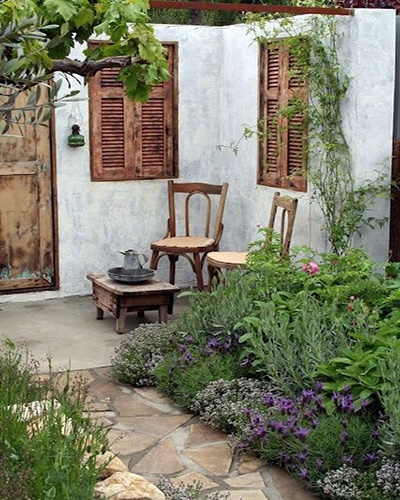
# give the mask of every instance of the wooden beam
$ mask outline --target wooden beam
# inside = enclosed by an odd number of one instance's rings
[[[178,9],[201,10],[210,10],[231,11],[248,12],[271,13],[277,13],[297,15],[314,14],[337,15],[354,15],[354,9],[338,8],[306,7],[279,5],[272,5],[220,3],[190,1],[158,0],[150,0],[150,8],[157,9]]]

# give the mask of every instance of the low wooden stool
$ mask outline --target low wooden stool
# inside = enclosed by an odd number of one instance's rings
[[[168,309],[172,310],[174,298],[174,293],[179,292],[180,288],[155,278],[142,284],[130,285],[114,282],[105,274],[88,274],[87,277],[92,283],[93,287],[93,298],[97,311],[97,319],[100,320],[104,318],[104,311],[110,312],[116,319],[116,333],[124,333],[127,312],[137,311],[139,315],[143,316],[145,311],[158,310],[159,316],[159,322],[167,322]]]

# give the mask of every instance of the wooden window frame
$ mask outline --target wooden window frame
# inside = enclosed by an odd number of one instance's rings
[[[94,164],[95,160],[92,150],[93,144],[93,136],[96,132],[96,127],[94,123],[95,119],[93,115],[90,111],[90,96],[91,90],[90,79],[88,84],[89,106],[89,124],[90,146],[90,174],[92,182],[121,182],[130,181],[175,179],[179,178],[179,105],[178,101],[179,91],[179,42],[161,41],[160,43],[165,47],[172,46],[174,49],[173,53],[172,72],[173,83],[172,88],[172,105],[173,123],[171,132],[173,145],[172,150],[173,159],[172,166],[172,174],[152,176],[146,176],[136,175],[134,170],[131,171],[130,175],[123,178],[107,178],[94,173],[96,169]],[[92,39],[88,41],[88,46],[97,44],[112,43],[106,40],[96,39]],[[136,112],[141,103],[136,103],[135,112]],[[100,115],[96,115],[96,120],[100,119]]]
[[[307,168],[307,152],[308,128],[304,127],[302,135],[303,147],[302,170],[299,175],[289,175],[290,166],[288,157],[289,143],[288,139],[289,129],[286,117],[279,116],[277,120],[277,160],[275,172],[269,175],[266,170],[265,159],[267,155],[267,136],[265,135],[268,116],[268,102],[272,93],[276,94],[277,107],[286,106],[294,94],[305,100],[308,100],[308,86],[306,81],[298,90],[289,89],[289,49],[284,47],[282,39],[272,39],[267,42],[259,45],[259,123],[263,122],[263,136],[259,140],[258,152],[259,156],[257,178],[257,184],[300,192],[307,192],[307,180],[304,174]],[[274,92],[268,88],[267,79],[269,51],[273,47],[279,50],[279,66],[278,87]],[[305,123],[307,123],[307,117],[304,117]]]

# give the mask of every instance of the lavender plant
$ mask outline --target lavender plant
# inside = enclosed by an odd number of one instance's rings
[[[147,324],[142,324],[129,334],[125,335],[119,346],[115,349],[115,354],[111,361],[112,363],[112,375],[117,381],[131,384],[137,386],[148,386],[155,385],[156,381],[154,374],[154,369],[164,360],[166,353],[169,349],[172,341],[175,341],[177,332],[174,323],[168,324],[151,323]]]
[[[258,409],[248,408],[244,410],[247,420],[237,439],[237,447],[242,448],[252,448],[268,461],[282,466],[305,481],[310,487],[316,487],[321,475],[344,465],[354,466],[359,470],[367,470],[377,466],[382,420],[373,420],[366,410],[368,402],[363,403],[364,410],[356,415],[353,396],[347,392],[333,394],[335,409],[334,413],[328,415],[325,410],[321,393],[323,385],[319,383],[316,389],[303,390],[300,396],[296,398],[283,397],[268,393],[262,399],[262,405]]]

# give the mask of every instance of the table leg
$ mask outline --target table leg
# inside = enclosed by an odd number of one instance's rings
[[[138,310],[137,315],[139,318],[144,318],[145,316],[145,311],[139,311]]]
[[[168,319],[167,315],[168,313],[168,306],[164,305],[159,307],[159,322],[162,323],[167,323]]]
[[[116,332],[119,334],[121,334],[125,332],[125,324],[127,313],[127,308],[121,308],[119,312],[119,316],[116,320]]]
[[[104,311],[100,308],[96,306],[96,318],[97,320],[101,320],[104,319]]]

